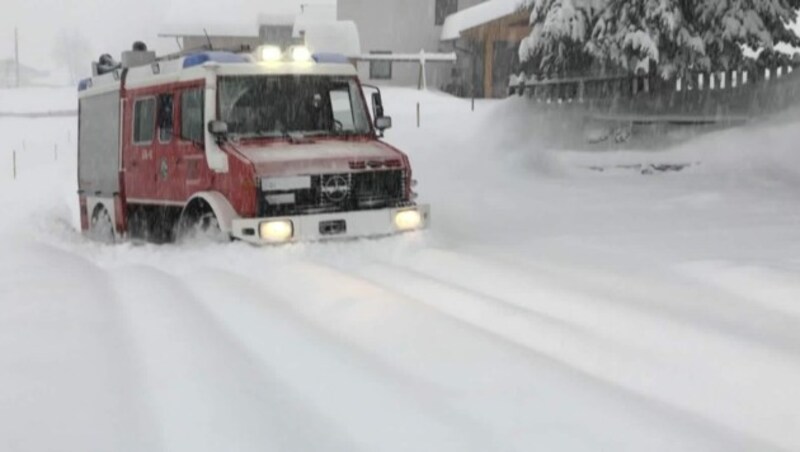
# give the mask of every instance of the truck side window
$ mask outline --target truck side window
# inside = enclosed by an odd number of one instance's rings
[[[200,88],[183,91],[181,98],[181,138],[185,140],[199,143],[204,141],[204,91]]]
[[[156,98],[141,99],[136,101],[134,107],[134,127],[133,140],[135,144],[148,144],[152,143],[154,136],[156,105]]]
[[[353,112],[349,88],[349,86],[346,86],[342,89],[332,89],[330,92],[330,96],[333,118],[336,124],[336,127],[340,127],[343,130],[353,130],[355,126],[354,121]]]
[[[173,94],[163,94],[158,96],[158,115],[159,141],[162,143],[169,143],[172,139],[174,127],[174,123]]]

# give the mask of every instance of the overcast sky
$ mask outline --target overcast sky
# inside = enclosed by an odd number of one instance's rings
[[[246,24],[251,22],[256,31],[258,14],[286,14],[300,11],[300,4],[332,4],[335,0],[103,0],[2,0],[2,9],[0,13],[0,59],[13,57],[13,39],[15,26],[19,28],[21,61],[25,64],[44,69],[53,69],[52,55],[57,37],[62,31],[79,32],[91,43],[93,54],[109,53],[116,56],[124,49],[128,49],[133,41],[141,40],[162,51],[178,50],[173,40],[157,40],[158,31],[168,24],[209,23]]]

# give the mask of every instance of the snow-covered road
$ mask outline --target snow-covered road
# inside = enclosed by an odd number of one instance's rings
[[[479,103],[474,114],[464,100],[406,90],[388,90],[385,105],[396,121],[388,139],[411,154],[423,199],[434,206],[434,227],[426,233],[375,241],[302,245],[265,249],[240,244],[132,245],[103,246],[86,241],[76,231],[74,124],[68,119],[0,120],[0,131],[7,139],[0,160],[0,450],[17,451],[599,451],[771,451],[800,449],[800,141],[800,129],[790,119],[707,136],[663,152],[550,152],[539,138],[548,124],[517,113],[528,108],[523,100]],[[10,148],[19,148],[19,180],[11,181]],[[422,128],[416,129],[416,102],[421,101]],[[29,102],[48,104],[39,92]],[[658,171],[688,165],[681,172]]]

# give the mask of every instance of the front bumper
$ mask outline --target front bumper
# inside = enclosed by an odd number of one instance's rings
[[[388,236],[411,231],[426,229],[430,222],[430,208],[427,204],[411,207],[312,215],[270,218],[236,219],[232,222],[231,234],[235,239],[258,245],[265,245],[296,242],[336,240]],[[267,222],[291,222],[292,228],[291,237],[280,241],[270,240],[261,236],[261,225]],[[397,220],[398,215],[409,211],[419,213],[420,222],[418,226],[410,229],[404,229],[399,226]]]

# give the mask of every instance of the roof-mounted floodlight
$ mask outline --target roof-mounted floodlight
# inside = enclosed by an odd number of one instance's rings
[[[291,48],[291,57],[292,61],[297,62],[312,62],[312,55],[310,51],[307,47],[303,46],[296,46]]]
[[[267,46],[261,46],[258,51],[258,55],[261,61],[268,62],[276,62],[281,61],[283,54],[279,46],[265,45]]]

